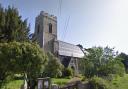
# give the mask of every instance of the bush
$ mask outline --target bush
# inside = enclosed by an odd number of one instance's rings
[[[68,67],[69,68],[64,68],[62,72],[62,77],[66,77],[73,76],[73,72],[72,68]]]
[[[43,77],[50,77],[54,78],[61,77],[62,76],[62,72],[63,66],[58,58],[53,55],[52,53],[48,52],[47,54],[48,58],[48,62],[45,67],[43,73]],[[42,70],[43,70],[43,69],[42,68]]]
[[[88,81],[88,88],[86,89],[108,89],[108,85],[107,81],[101,78],[97,77],[94,77]]]

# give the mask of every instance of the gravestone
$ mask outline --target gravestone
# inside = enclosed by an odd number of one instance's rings
[[[38,78],[38,89],[51,89],[51,79],[48,77],[44,78]]]

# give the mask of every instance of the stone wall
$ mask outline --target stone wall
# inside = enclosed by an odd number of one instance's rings
[[[54,52],[54,41],[52,41],[57,39],[57,17],[52,15],[50,15],[47,13],[42,11],[36,18],[35,27],[35,33],[34,31],[35,40],[36,38],[39,43],[40,47],[42,47],[46,52],[51,51],[49,52]],[[52,28],[52,33],[49,32],[49,24],[53,25],[51,26]]]

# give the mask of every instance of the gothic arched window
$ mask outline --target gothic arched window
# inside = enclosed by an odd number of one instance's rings
[[[53,24],[49,23],[49,33],[52,33],[52,25]]]

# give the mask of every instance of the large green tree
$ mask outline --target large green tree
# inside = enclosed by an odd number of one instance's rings
[[[2,41],[6,42],[15,41],[21,41],[19,42],[24,41],[29,41],[29,33],[30,35],[29,30],[30,30],[28,24],[27,26],[27,22],[26,18],[25,20],[22,20],[22,18],[19,14],[17,9],[13,7],[8,6],[8,8],[4,9],[0,4],[0,42],[4,42]]]
[[[82,64],[84,71],[83,71],[86,77],[90,78],[94,76],[107,76],[111,74],[115,74],[122,75],[124,74],[124,67],[120,59],[118,58],[116,58],[116,51],[115,53],[113,48],[105,47],[106,48],[98,47],[94,47],[92,48],[91,48],[87,50],[90,53],[82,60]]]
[[[14,74],[16,73],[20,73],[28,76],[28,79],[31,80],[35,78],[36,78],[40,71],[40,69],[43,65],[45,61],[46,57],[44,53],[43,51],[42,53],[42,49],[40,49],[38,45],[34,43],[31,43],[30,39],[30,35],[29,30],[30,32],[29,26],[27,23],[27,19],[23,20],[21,16],[20,16],[18,11],[16,8],[8,6],[9,7],[4,9],[0,4],[0,80],[2,80],[2,81],[6,79],[8,75]],[[19,42],[21,43],[18,43]],[[28,42],[30,43],[27,43]]]
[[[25,42],[20,43],[18,42],[11,42],[7,43],[3,42],[5,43],[0,43],[0,80],[4,81],[7,77],[8,76],[11,74],[13,74],[17,73],[25,75],[26,74],[29,80],[31,80],[37,78],[38,74],[39,74],[42,67],[46,63],[47,59],[47,57],[44,52],[40,49],[38,45],[36,44]]]

